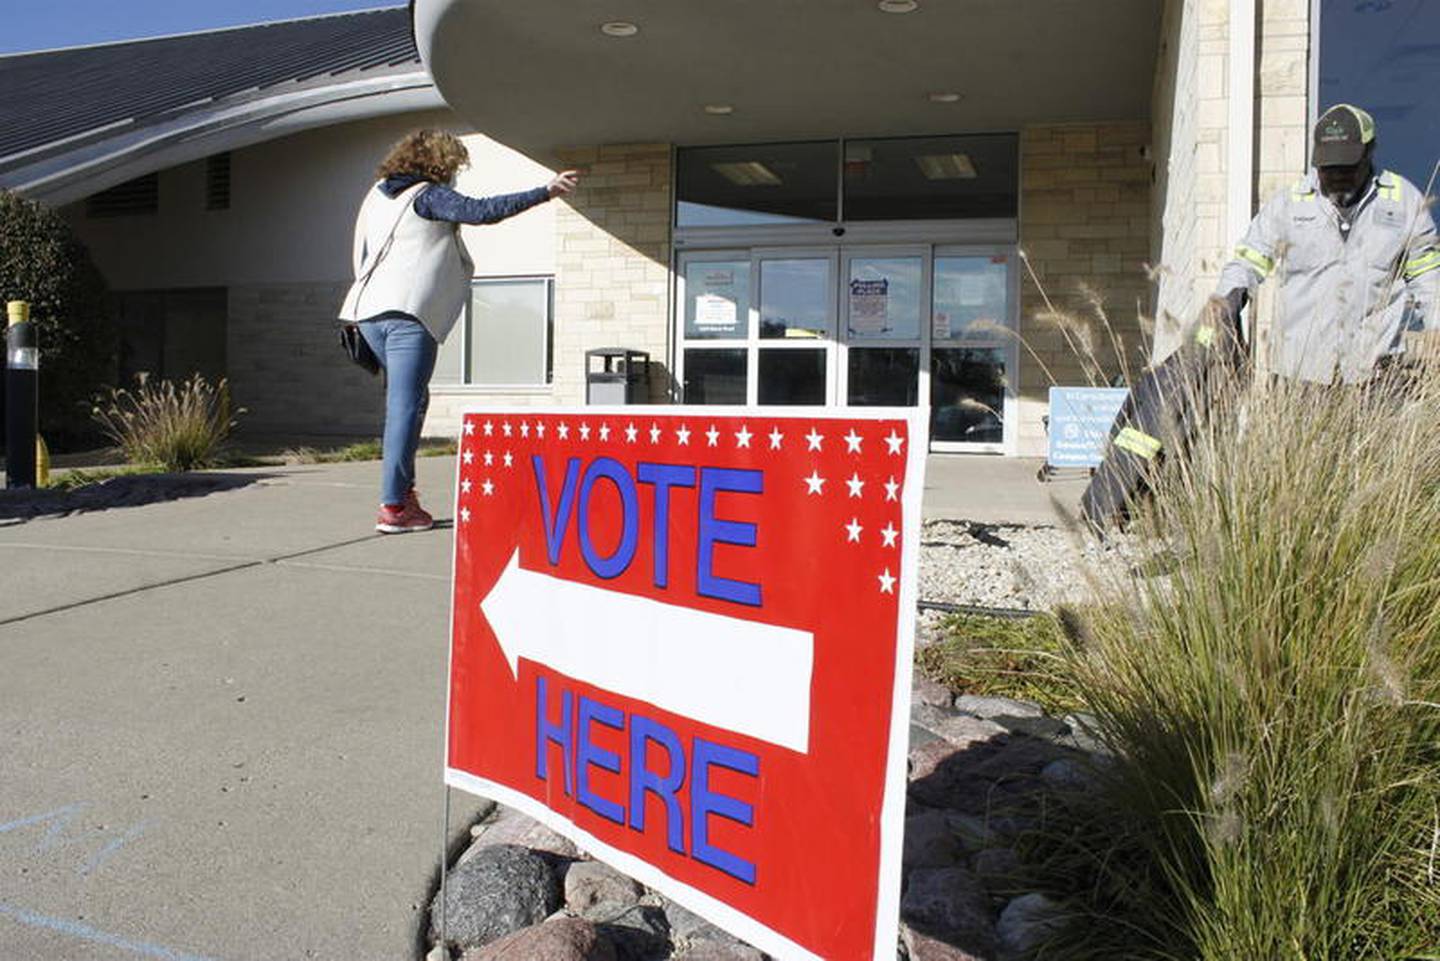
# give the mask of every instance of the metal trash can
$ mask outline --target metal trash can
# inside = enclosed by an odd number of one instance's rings
[[[586,350],[586,403],[592,405],[629,405],[646,403],[649,395],[649,353],[624,348],[606,347]]]

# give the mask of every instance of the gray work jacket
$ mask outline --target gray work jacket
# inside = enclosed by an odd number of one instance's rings
[[[1280,375],[1316,382],[1363,382],[1372,376],[1377,359],[1402,350],[1401,333],[1429,319],[1431,325],[1440,302],[1440,253],[1435,226],[1420,191],[1403,177],[1385,170],[1374,176],[1356,206],[1347,232],[1338,210],[1318,189],[1318,177],[1312,170],[1307,178],[1271,198],[1259,211],[1222,273],[1217,291],[1223,295],[1242,286],[1251,292],[1272,273],[1278,273],[1281,285],[1271,344],[1271,365]]]

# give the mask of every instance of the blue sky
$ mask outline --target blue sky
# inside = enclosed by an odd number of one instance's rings
[[[18,0],[8,4],[0,34],[0,54],[141,38],[353,10],[403,5],[404,0],[122,0]]]

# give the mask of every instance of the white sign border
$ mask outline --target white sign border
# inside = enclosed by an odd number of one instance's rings
[[[902,552],[898,582],[894,683],[880,825],[880,849],[873,959],[879,961],[893,960],[898,936],[912,680],[918,589],[918,559],[929,423],[919,408],[870,407],[847,409],[774,408],[745,405],[528,406],[493,404],[466,404],[459,412],[462,425],[467,416],[529,416],[604,417],[687,416],[695,419],[748,417],[775,420],[902,420],[907,423],[905,483],[902,494]],[[459,537],[453,540],[444,726],[441,754],[444,783],[516,809],[571,840],[594,856],[781,961],[822,961],[826,960],[728,904],[668,874],[651,863],[596,838],[568,818],[522,792],[449,766],[451,667],[453,663],[456,571]],[[458,517],[462,458],[457,455],[452,516]],[[463,447],[465,436],[462,426],[457,442]]]

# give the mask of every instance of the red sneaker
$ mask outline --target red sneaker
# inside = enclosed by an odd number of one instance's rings
[[[418,501],[407,498],[407,502],[397,507],[382,504],[377,518],[376,529],[380,533],[393,534],[430,530],[434,524],[433,517],[418,505]]]

